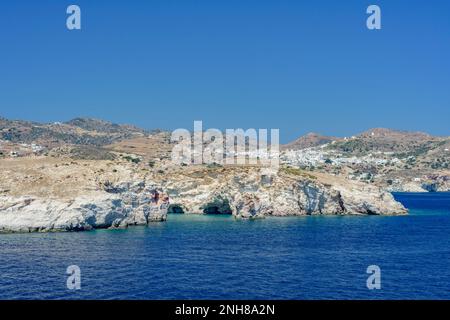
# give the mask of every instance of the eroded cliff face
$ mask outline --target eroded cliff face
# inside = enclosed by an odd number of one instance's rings
[[[267,216],[330,215],[358,214],[398,215],[405,214],[406,210],[400,203],[396,202],[390,193],[384,192],[380,189],[366,184],[346,181],[334,177],[314,176],[301,171],[283,170],[276,172],[261,168],[208,168],[192,167],[176,173],[170,174],[161,181],[161,188],[167,192],[173,205],[181,208],[185,212],[201,214],[210,211],[221,213],[220,207],[227,206],[231,214],[239,218],[261,218]]]
[[[77,196],[73,199],[61,198],[44,198],[37,196],[0,196],[0,232],[37,232],[60,231],[82,231],[100,228],[125,228],[131,225],[145,225],[152,222],[166,221],[167,217],[167,211],[169,204],[168,196],[155,186],[147,185],[143,182],[112,185],[108,180],[103,184],[99,185],[99,189],[88,194]]]
[[[131,225],[141,225],[166,220],[169,207],[186,213],[199,214],[227,213],[243,219],[263,218],[269,216],[369,214],[389,215],[406,214],[406,209],[389,194],[374,186],[327,175],[311,173],[291,168],[281,168],[278,172],[256,167],[189,166],[185,167],[166,165],[152,171],[138,165],[108,161],[91,161],[65,162],[60,159],[43,159],[21,163],[17,161],[4,162],[0,184],[0,232],[22,232],[73,231],[90,230],[96,228],[124,228]]]

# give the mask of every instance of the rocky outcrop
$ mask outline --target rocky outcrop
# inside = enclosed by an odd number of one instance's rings
[[[97,228],[124,228],[130,225],[143,225],[157,221],[163,221],[167,219],[168,197],[161,190],[153,186],[148,186],[144,182],[134,183],[122,183],[117,186],[105,181],[100,190],[68,200],[44,198],[30,196],[14,197],[4,196],[0,197],[0,232],[35,232],[58,231],[74,231],[91,230]]]
[[[116,163],[101,160],[69,162],[60,159],[44,158],[34,160],[5,160],[0,183],[0,232],[30,232],[91,230],[97,228],[125,228],[131,225],[144,225],[153,222],[166,220],[170,202],[171,210],[193,214],[230,214],[239,219],[257,219],[269,216],[336,215],[361,214],[394,215],[406,213],[406,209],[388,193],[373,185],[349,180],[334,176],[282,166],[278,172],[255,166],[186,166],[161,166],[156,170],[144,170],[138,165],[126,162]],[[19,185],[14,181],[23,181]]]
[[[391,192],[446,192],[450,191],[450,175],[437,175],[429,175],[414,179],[415,180],[396,179],[385,189]]]
[[[398,215],[407,213],[406,209],[399,203],[395,201],[391,194],[383,191],[377,187],[349,181],[336,181],[331,184],[326,184],[318,178],[292,174],[292,172],[266,172],[262,169],[236,168],[232,170],[224,168],[206,169],[197,168],[179,177],[173,176],[161,183],[162,187],[168,194],[172,203],[176,204],[182,208],[184,212],[201,214],[208,213],[223,213],[227,212],[238,218],[261,218],[267,216],[330,215],[359,214]],[[227,210],[223,209],[224,204],[228,204]]]

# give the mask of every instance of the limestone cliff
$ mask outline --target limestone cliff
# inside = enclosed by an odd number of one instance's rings
[[[314,174],[294,168],[282,167],[278,172],[258,167],[178,166],[167,163],[155,169],[149,169],[141,165],[124,161],[74,161],[58,158],[41,157],[37,158],[3,160],[0,184],[0,232],[13,232],[77,231],[98,228],[121,228],[133,225],[143,225],[153,222],[166,220],[168,211],[202,214],[227,213],[239,218],[263,218],[267,216],[317,215],[372,214],[387,215],[406,214],[406,209],[389,194],[374,186],[323,174]]]
[[[222,214],[220,208],[224,208],[236,217],[243,218],[257,218],[266,216],[327,215],[362,214],[394,215],[406,213],[406,209],[393,199],[392,195],[376,187],[361,183],[346,181],[333,177],[328,177],[305,173],[299,170],[285,169],[276,172],[261,168],[215,168],[209,169],[194,167],[179,172],[170,174],[161,181],[161,187],[168,193],[172,205],[181,209],[185,212],[202,214],[211,211]]]
[[[26,196],[16,197],[4,196],[0,197],[0,232],[35,232],[58,231],[78,231],[91,230],[97,228],[122,228],[131,225],[143,225],[157,221],[163,221],[167,219],[168,198],[159,190],[153,187],[148,187],[143,182],[136,184],[124,184],[113,188],[110,186],[103,191],[98,191],[77,197],[72,200],[40,198],[33,196]]]

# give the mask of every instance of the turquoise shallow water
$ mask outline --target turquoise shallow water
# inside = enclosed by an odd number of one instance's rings
[[[255,221],[237,221],[228,216],[169,215],[168,222],[122,230],[99,230],[91,232],[35,234],[14,234],[0,235],[0,299],[445,299],[450,299],[450,193],[431,194],[396,194],[397,199],[403,202],[410,210],[410,216],[392,217],[367,216],[359,217],[346,216],[273,218]],[[66,288],[66,267],[75,264],[81,268],[81,290],[71,291]],[[381,268],[381,290],[368,290],[366,286],[366,267],[374,264]]]

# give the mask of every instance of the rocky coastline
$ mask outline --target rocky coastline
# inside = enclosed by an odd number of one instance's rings
[[[41,123],[0,118],[0,232],[27,232],[80,231],[104,228],[123,228],[136,225],[145,225],[170,219],[169,213],[200,214],[229,214],[238,219],[259,219],[272,216],[349,215],[405,215],[408,211],[392,196],[391,192],[437,192],[450,190],[450,137],[437,137],[424,133],[375,128],[351,137],[330,137],[317,134],[309,134],[281,147],[280,166],[274,171],[261,165],[196,165],[188,163],[176,164],[170,159],[174,145],[169,132],[158,130],[147,131],[131,125],[120,125],[97,119],[78,118],[65,122]]]
[[[237,219],[259,219],[268,216],[341,215],[404,215],[408,211],[388,193],[374,186],[311,174],[284,168],[274,171],[256,167],[214,167],[200,166],[167,168],[164,174],[140,170],[132,164],[120,164],[121,172],[109,161],[95,161],[63,163],[57,160],[43,158],[33,162],[36,167],[36,176],[31,172],[27,173],[25,180],[31,180],[30,185],[0,193],[0,232],[26,232],[85,231],[102,228],[119,228],[165,221],[169,212],[196,214],[231,214]],[[18,179],[22,170],[5,170],[11,181]],[[53,169],[58,166],[57,175]]]

